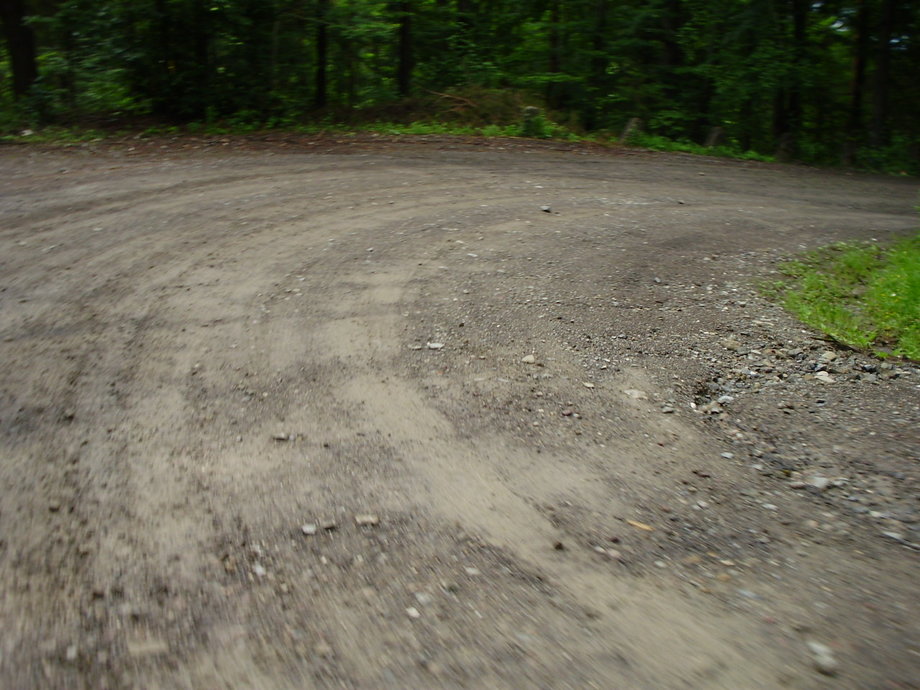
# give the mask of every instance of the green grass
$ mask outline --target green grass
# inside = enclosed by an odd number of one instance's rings
[[[853,347],[870,351],[882,357],[893,355],[920,361],[920,233],[887,247],[869,243],[839,243],[808,253],[797,259],[779,265],[785,279],[766,286],[767,292],[778,298],[787,309],[808,325],[820,330],[836,341]]]
[[[680,152],[698,155],[718,156],[743,160],[751,160],[765,162],[774,162],[776,158],[751,151],[743,151],[734,147],[724,146],[709,147],[689,141],[675,140],[662,136],[644,133],[636,133],[629,138],[628,144],[659,151],[670,152]]]
[[[408,135],[444,135],[498,137],[518,137],[552,139],[574,141],[596,141],[593,137],[576,135],[560,125],[542,119],[532,126],[514,124],[506,125],[491,124],[482,126],[475,126],[450,123],[422,121],[413,122],[408,124],[381,122],[364,124],[346,128],[350,131],[366,131],[395,136]]]
[[[480,126],[424,121],[407,123],[375,122],[351,125],[335,123],[329,124],[306,124],[274,127],[269,124],[243,126],[233,122],[201,123],[193,122],[183,126],[175,125],[151,125],[135,133],[142,138],[191,135],[216,136],[244,135],[267,131],[294,132],[307,135],[327,134],[331,133],[344,135],[366,132],[392,136],[415,135],[441,135],[499,137],[519,137],[574,141],[599,141],[596,137],[577,135],[560,125],[547,121],[542,121],[531,131],[526,131],[523,125],[516,124],[504,125],[492,124]],[[0,137],[2,141],[20,143],[65,144],[100,140],[113,136],[126,136],[131,133],[123,130],[115,133],[79,128],[48,127],[31,132],[27,135],[17,134]]]

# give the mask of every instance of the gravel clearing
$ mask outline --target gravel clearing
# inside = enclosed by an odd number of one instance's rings
[[[365,136],[128,140],[65,148],[0,147],[0,584],[0,686],[11,688],[369,688],[496,687],[613,688],[909,688],[920,678],[918,611],[920,368],[912,362],[879,360],[828,343],[760,296],[755,288],[788,255],[839,240],[888,239],[916,228],[917,183],[909,180],[586,146],[431,137],[403,141]]]

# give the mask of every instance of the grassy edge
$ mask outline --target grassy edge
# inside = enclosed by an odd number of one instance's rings
[[[920,231],[886,246],[875,243],[837,243],[806,253],[778,265],[783,279],[761,283],[761,292],[781,305],[807,325],[820,331],[837,343],[871,353],[880,358],[895,356],[920,361]]]
[[[73,127],[51,126],[18,134],[2,136],[0,142],[15,144],[39,144],[62,145],[86,143],[128,137],[152,138],[162,136],[243,136],[269,132],[307,135],[376,133],[391,136],[443,135],[494,138],[502,137],[570,142],[585,142],[606,145],[620,145],[664,152],[675,152],[750,161],[775,162],[773,157],[723,146],[707,147],[689,142],[673,140],[661,136],[641,135],[631,138],[628,143],[619,142],[616,138],[600,134],[579,134],[549,120],[541,119],[536,122],[505,125],[494,124],[479,126],[427,121],[418,121],[407,124],[381,121],[354,125],[326,123],[294,125],[286,124],[276,127],[236,122],[212,123],[189,123],[185,125],[156,125],[137,130],[124,129],[108,130]]]

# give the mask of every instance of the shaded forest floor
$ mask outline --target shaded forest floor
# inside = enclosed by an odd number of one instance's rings
[[[788,255],[839,240],[889,239],[915,230],[915,181],[571,143],[428,137],[258,135],[107,140],[68,147],[3,145],[0,246],[0,581],[3,585],[0,677],[6,687],[521,687],[719,688],[914,687],[918,672],[918,366],[836,349],[761,297],[755,288]]]

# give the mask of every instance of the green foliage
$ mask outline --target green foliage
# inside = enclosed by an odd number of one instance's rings
[[[855,158],[855,163],[860,167],[865,169],[883,173],[901,175],[920,175],[920,158],[916,155],[920,148],[920,136],[912,137],[896,135],[889,144],[879,147],[866,147],[858,151]]]
[[[629,144],[660,151],[679,152],[690,153],[700,155],[707,155],[765,162],[771,162],[775,159],[771,156],[760,154],[754,151],[743,151],[736,147],[730,146],[719,146],[709,147],[684,140],[673,140],[662,136],[637,132],[630,137]]]
[[[885,248],[872,244],[839,243],[810,253],[780,266],[787,279],[767,286],[766,292],[782,301],[785,307],[807,324],[824,332],[841,343],[873,351],[882,356],[892,354],[920,360],[920,233]]]
[[[573,139],[577,137],[566,128],[549,120],[539,109],[532,107],[524,108],[521,125],[519,126],[520,136],[531,138],[538,138]]]
[[[920,3],[903,0],[843,0],[814,3],[798,0],[494,0],[130,0],[57,0],[29,3],[36,14],[27,21],[37,38],[40,77],[28,95],[12,98],[9,51],[0,50],[0,126],[6,133],[43,123],[79,123],[87,120],[152,116],[164,122],[202,122],[236,131],[292,126],[331,117],[338,122],[391,121],[405,124],[427,120],[479,127],[516,125],[525,136],[565,138],[586,132],[614,131],[631,116],[646,122],[647,146],[690,151],[717,125],[725,131],[729,151],[704,152],[747,157],[783,156],[820,164],[846,163],[884,172],[920,175],[920,79]],[[409,56],[410,97],[397,98],[399,69]],[[534,104],[545,110],[542,119],[520,120],[521,107]]]
[[[526,132],[520,124],[475,126],[450,123],[423,121],[418,121],[407,124],[382,122],[369,123],[346,129],[335,126],[306,126],[298,129],[304,133],[314,133],[336,131],[366,131],[393,136],[414,135],[442,135],[465,136],[502,137],[523,137],[536,138]],[[562,138],[571,139],[588,139],[583,137],[578,137],[565,130]]]
[[[406,125],[390,123],[374,123],[363,127],[364,130],[389,135],[473,135],[478,133],[475,128],[442,123],[422,122],[415,122]]]

